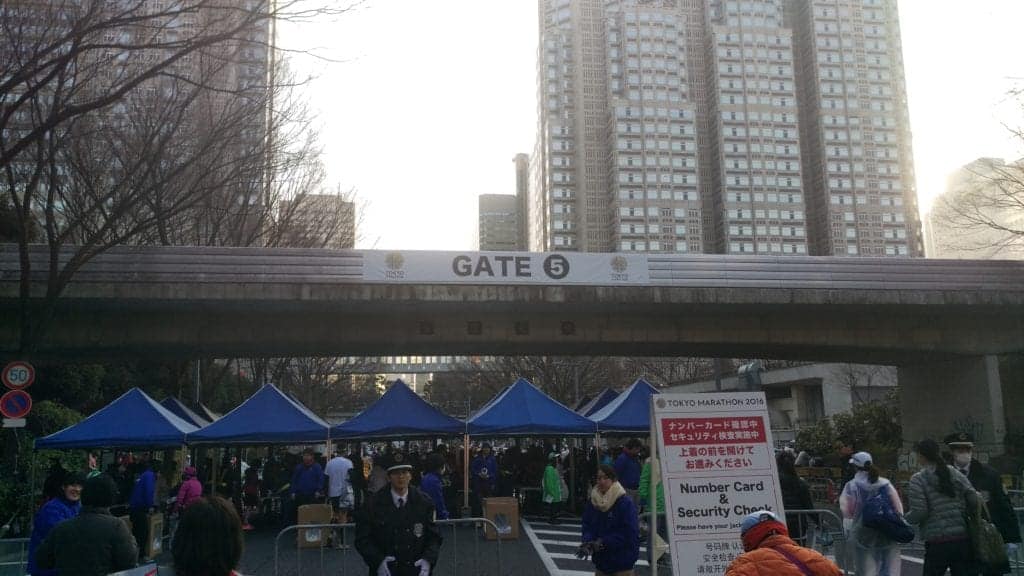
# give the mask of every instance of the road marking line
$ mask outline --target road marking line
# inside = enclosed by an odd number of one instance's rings
[[[549,576],[559,576],[561,573],[555,564],[553,559],[549,556],[530,525],[525,519],[521,519],[521,524],[524,530],[542,561],[545,567],[548,571]]]
[[[901,559],[910,562],[923,565],[924,564],[924,560],[920,558],[913,557],[911,556],[901,555]]]

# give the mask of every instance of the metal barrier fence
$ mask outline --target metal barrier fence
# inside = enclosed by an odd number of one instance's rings
[[[483,525],[488,525],[496,535],[501,533],[494,522],[485,518],[466,518],[436,521],[436,525],[442,530],[446,527],[451,527],[451,539],[441,532],[445,538],[438,564],[441,568],[438,574],[449,574],[457,576],[459,568],[459,541],[457,527],[468,526],[481,529],[474,530],[472,564],[470,572],[473,576],[482,575],[502,576],[503,567],[501,549],[501,538],[496,538],[494,551],[495,561],[494,571],[482,571],[480,565],[480,541],[483,537]],[[275,538],[274,551],[274,576],[281,576],[281,537],[290,532],[298,534],[299,530],[328,530],[332,538],[340,538],[342,545],[335,543],[330,548],[325,544],[304,550],[311,552],[319,551],[320,574],[325,574],[325,551],[340,556],[340,570],[341,576],[347,575],[350,554],[353,550],[355,523],[344,524],[309,524],[293,525],[283,528]],[[296,574],[304,575],[310,573],[302,569],[303,548],[296,546]],[[360,558],[356,574],[362,574],[366,569]],[[327,539],[321,535],[321,541],[325,543]],[[337,569],[332,569],[331,574],[337,574]]]
[[[1006,492],[1011,502],[1014,507],[1024,507],[1024,490],[1007,490]]]
[[[787,524],[792,524],[797,530],[791,530],[791,538],[802,546],[813,549],[834,560],[844,574],[853,574],[853,568],[850,555],[850,547],[847,542],[842,520],[833,510],[817,509],[811,510],[787,510],[785,514]]]
[[[1015,558],[1011,557],[1010,561],[1014,576],[1024,576],[1024,549],[1022,546],[1018,545],[1016,556]],[[1024,503],[1023,503],[1014,508],[1017,518],[1019,526],[1024,530]]]
[[[23,576],[26,572],[26,567],[28,560],[27,552],[29,540],[28,538],[12,538],[10,539],[0,539],[0,576],[14,575]]]

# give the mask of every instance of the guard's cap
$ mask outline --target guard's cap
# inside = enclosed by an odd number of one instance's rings
[[[973,435],[968,432],[960,432],[947,435],[944,439],[945,444],[953,448],[960,447],[972,448],[975,442]]]
[[[396,463],[391,466],[387,468],[387,473],[390,474],[394,472],[406,470],[410,471],[414,468],[411,464],[401,463]]]

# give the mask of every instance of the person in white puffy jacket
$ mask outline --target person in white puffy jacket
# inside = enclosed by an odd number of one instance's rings
[[[846,484],[840,497],[840,509],[842,513],[848,542],[853,543],[855,573],[859,576],[899,576],[901,567],[900,545],[877,531],[862,524],[862,513],[865,501],[882,490],[886,490],[894,510],[903,515],[902,503],[896,490],[889,480],[880,476],[872,461],[872,456],[865,451],[853,454],[849,462],[856,470],[855,477]]]

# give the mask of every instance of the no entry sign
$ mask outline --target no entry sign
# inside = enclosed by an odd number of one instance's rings
[[[26,388],[33,383],[35,376],[34,368],[29,363],[22,361],[14,361],[7,364],[0,375],[5,386],[13,390],[18,390]]]
[[[30,412],[32,407],[32,400],[29,394],[21,390],[11,390],[4,394],[0,399],[0,414],[9,419],[17,419],[22,418]]]

